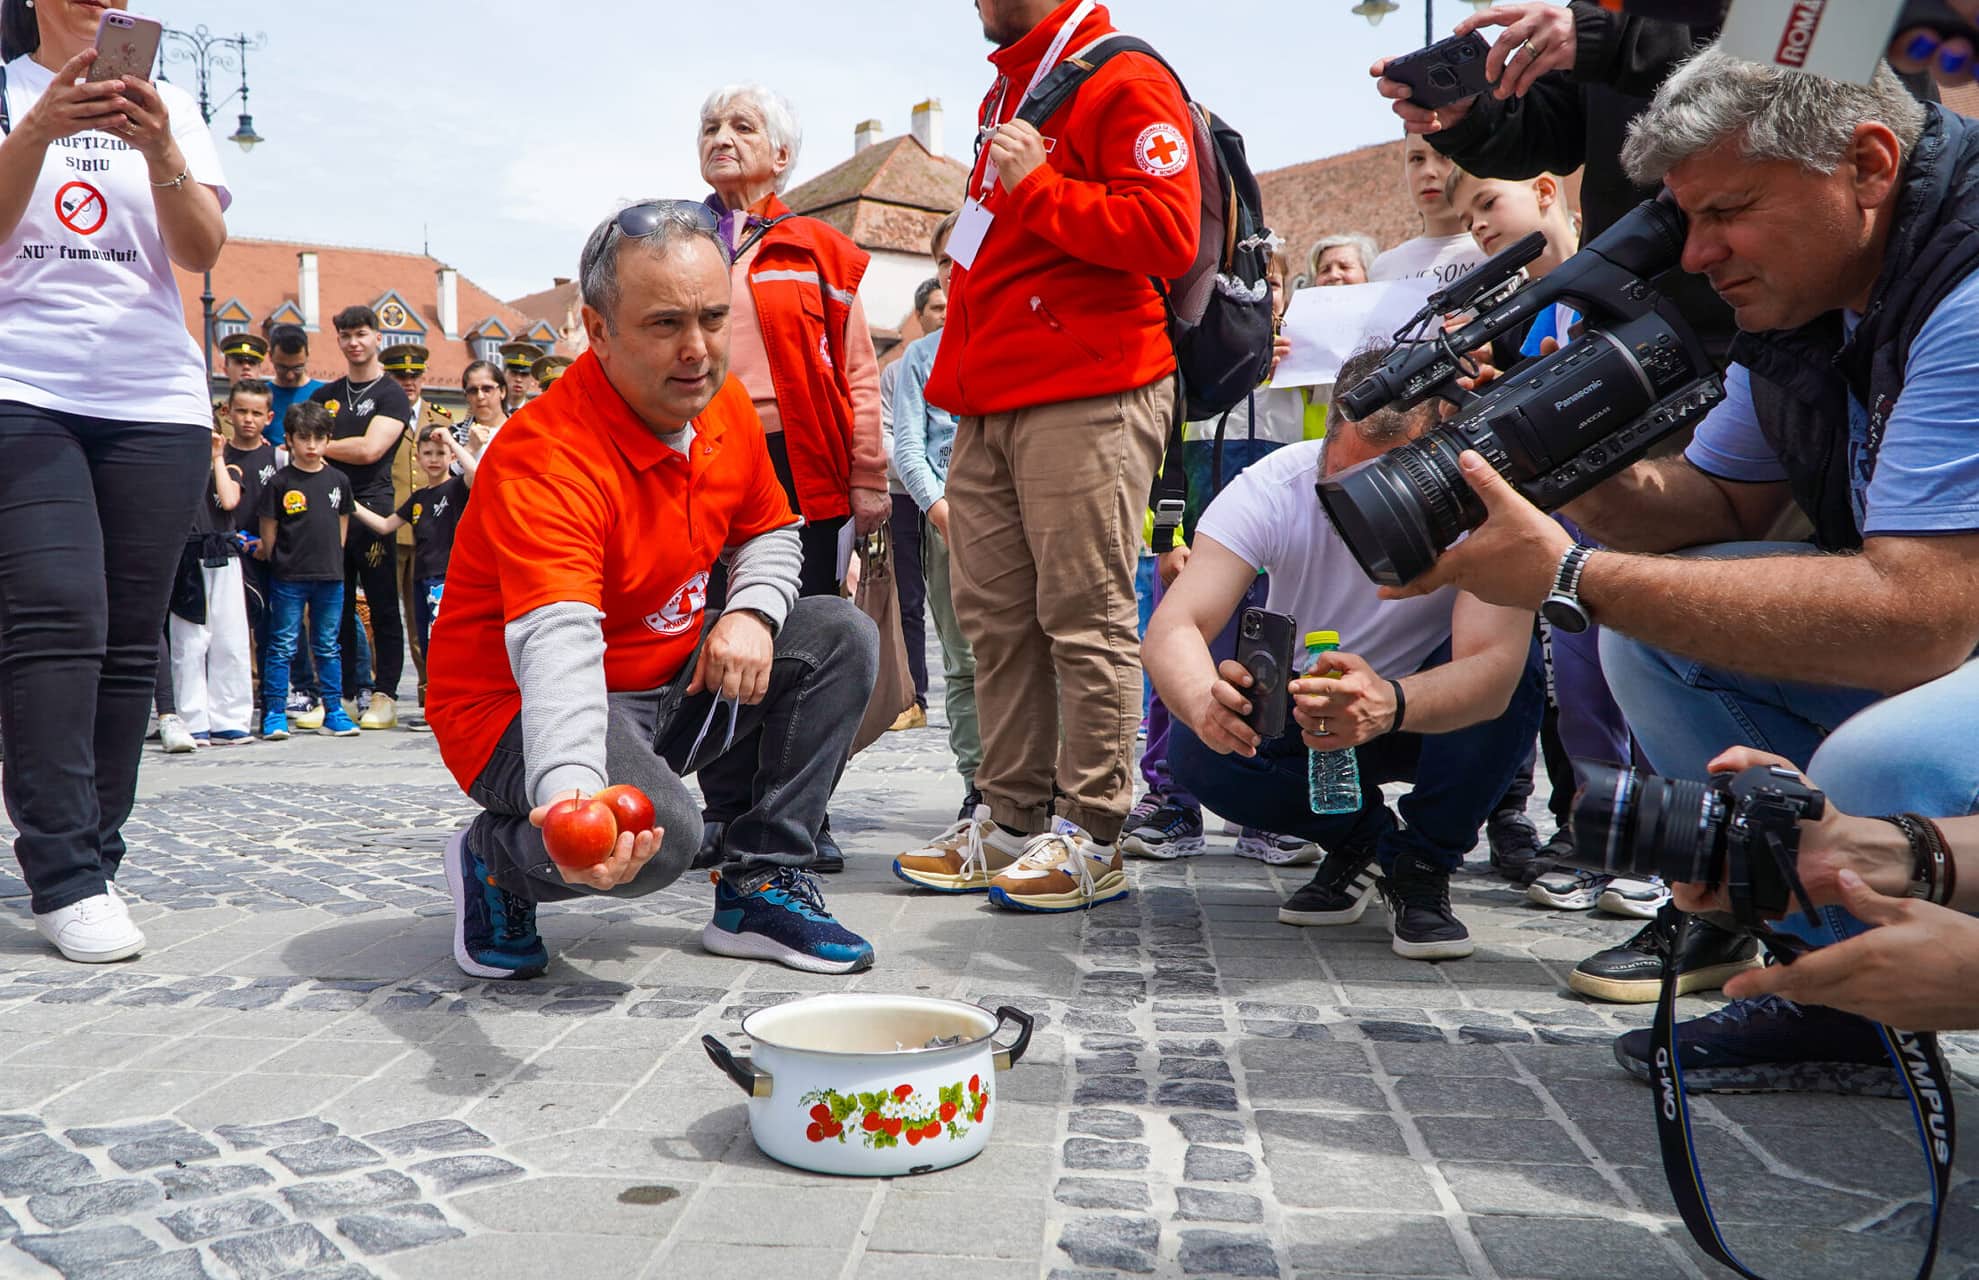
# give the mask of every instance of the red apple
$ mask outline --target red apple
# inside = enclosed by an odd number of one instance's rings
[[[618,831],[639,834],[653,829],[656,821],[655,809],[649,798],[639,789],[627,784],[618,784],[607,787],[595,795],[594,799],[610,807],[615,815]]]
[[[602,862],[610,857],[618,835],[617,823],[612,809],[594,798],[579,797],[570,798],[553,805],[544,823],[543,832],[546,848],[553,861],[559,865],[574,868],[587,868]]]

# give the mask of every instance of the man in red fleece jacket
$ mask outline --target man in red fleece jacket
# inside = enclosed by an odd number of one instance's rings
[[[1125,878],[1113,844],[1130,805],[1132,756],[1142,700],[1133,575],[1142,519],[1174,407],[1176,366],[1156,279],[1182,275],[1197,254],[1201,198],[1189,108],[1174,77],[1154,58],[1128,53],[1108,61],[1041,129],[1013,119],[1038,78],[1114,31],[1106,9],[1088,0],[976,0],[998,77],[982,108],[983,134],[964,212],[948,247],[955,262],[948,319],[926,397],[960,418],[948,480],[956,612],[977,656],[984,757],[976,779],[987,804],[931,844],[896,861],[902,879],[946,892],[988,892],[998,906],[1066,911],[1125,896]],[[1063,794],[1053,832],[1053,782]]]

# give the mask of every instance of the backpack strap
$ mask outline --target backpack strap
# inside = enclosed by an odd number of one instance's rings
[[[1185,100],[1193,101],[1181,79],[1163,57],[1142,39],[1128,35],[1114,34],[1069,57],[1046,75],[1035,91],[1021,103],[1015,117],[1041,129],[1044,123],[1057,113],[1098,70],[1114,58],[1124,53],[1140,53],[1152,58],[1163,66],[1181,89]]]

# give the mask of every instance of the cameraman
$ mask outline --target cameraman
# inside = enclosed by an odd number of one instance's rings
[[[1979,459],[1979,385],[1968,354],[1979,339],[1979,124],[1914,99],[1887,68],[1866,88],[1753,64],[1710,49],[1672,76],[1631,131],[1624,159],[1638,180],[1662,180],[1691,219],[1682,266],[1706,275],[1734,309],[1741,331],[1724,401],[1701,424],[1685,456],[1640,463],[1564,511],[1612,550],[1582,550],[1474,454],[1464,454],[1465,475],[1489,512],[1485,524],[1401,595],[1457,584],[1494,603],[1536,607],[1579,562],[1578,601],[1605,633],[1601,653],[1610,684],[1651,765],[1665,776],[1698,778],[1725,741],[1743,742],[1808,765],[1846,811],[1895,807],[1938,817],[1969,812],[1979,791],[1979,744],[1958,732],[1979,718]],[[1682,1053],[1726,1065],[1723,1088],[1899,1088],[1871,1027],[1831,1011],[1769,1003],[1735,1006],[1680,1028]],[[1793,504],[1815,524],[1815,546],[1752,542]],[[1831,906],[1825,924],[1846,933],[1861,926]],[[1637,1075],[1648,1072],[1624,1041],[1617,1053]],[[1801,921],[1811,941],[1827,941],[1827,928]]]
[[[1908,1031],[1979,1029],[1979,921],[1970,913],[1979,912],[1979,818],[1952,818],[1941,824],[1957,889],[1943,906],[1913,896],[1917,862],[1908,836],[1892,821],[1846,815],[1831,802],[1821,820],[1803,823],[1796,870],[1815,905],[1843,907],[1873,929],[1796,961],[1746,973],[1726,985],[1727,992],[1743,999],[1768,995],[1844,1010]],[[1725,751],[1708,766],[1714,774],[1767,765],[1792,766],[1786,759],[1741,747]],[[1714,886],[1673,885],[1677,904],[1690,911],[1726,910],[1730,904]]]
[[[1280,922],[1299,925],[1350,925],[1362,915],[1379,867],[1392,918],[1393,950],[1405,958],[1433,960],[1468,957],[1475,943],[1450,906],[1449,883],[1538,729],[1544,699],[1543,670],[1529,612],[1492,607],[1453,590],[1408,602],[1383,602],[1322,514],[1312,492],[1317,472],[1330,475],[1406,443],[1434,424],[1427,405],[1407,414],[1384,410],[1330,431],[1326,439],[1289,445],[1252,464],[1202,514],[1189,560],[1155,612],[1144,646],[1144,662],[1173,718],[1167,761],[1176,781],[1232,822],[1312,840],[1327,851],[1315,877],[1280,909]],[[1280,737],[1263,741],[1249,723],[1251,674],[1235,661],[1215,662],[1210,647],[1261,572],[1270,576],[1266,609],[1293,618],[1299,635],[1322,628],[1338,630],[1349,652],[1332,652],[1321,662],[1338,674],[1291,681],[1295,720]],[[1307,749],[1358,749],[1363,804],[1353,815],[1314,815],[1309,804]],[[1380,366],[1385,349],[1349,358],[1336,384],[1350,387]],[[1382,782],[1415,782],[1399,803],[1401,822],[1383,800]]]

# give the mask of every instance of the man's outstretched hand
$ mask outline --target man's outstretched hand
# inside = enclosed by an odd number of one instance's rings
[[[631,882],[660,849],[664,838],[664,829],[656,827],[643,833],[620,832],[609,858],[590,867],[577,868],[556,864],[559,873],[566,883],[607,892]],[[548,802],[533,809],[528,816],[532,826],[542,829],[552,807],[566,799],[579,797],[582,793],[574,789],[557,794]]]

